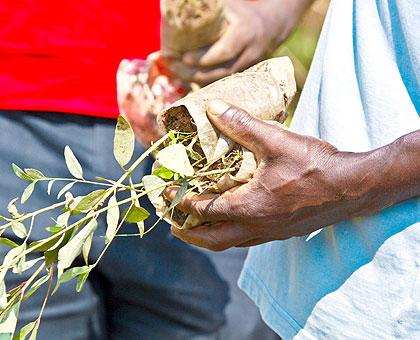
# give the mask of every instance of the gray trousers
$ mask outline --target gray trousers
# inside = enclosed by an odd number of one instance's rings
[[[171,235],[167,224],[161,222],[154,231],[143,239],[135,237],[115,239],[107,254],[93,272],[81,293],[76,293],[74,283],[67,283],[50,299],[44,314],[39,333],[39,339],[73,340],[78,339],[233,339],[275,339],[275,334],[263,324],[255,306],[236,286],[236,281],[247,250],[234,250],[216,254],[203,251],[183,243]],[[113,120],[56,113],[42,113],[15,111],[0,111],[0,214],[8,214],[5,210],[8,202],[14,197],[19,196],[27,183],[15,176],[10,167],[13,161],[24,167],[31,167],[41,170],[47,175],[57,177],[70,177],[62,156],[65,145],[70,145],[82,164],[86,178],[103,177],[116,180],[122,173],[112,155],[114,126]],[[30,211],[51,204],[63,184],[55,184],[51,196],[46,195],[46,184],[38,188],[21,210]],[[21,311],[19,327],[34,320],[38,313],[46,290],[39,292],[26,301]],[[104,246],[105,224],[102,219],[90,253],[92,263]],[[53,223],[47,213],[36,220],[32,240],[49,235],[44,229]],[[138,182],[149,171],[151,159],[133,175]],[[9,290],[23,279],[14,275],[8,275],[7,282]],[[88,188],[81,186],[71,189],[74,196],[84,194]],[[137,227],[125,224],[122,229],[124,233],[135,233]],[[141,204],[150,211],[154,211],[146,199]],[[8,248],[0,245],[0,257],[4,256]],[[143,151],[141,146],[137,146],[136,155]],[[4,233],[5,237],[15,238],[11,233]]]

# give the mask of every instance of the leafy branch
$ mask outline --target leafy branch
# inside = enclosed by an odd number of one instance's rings
[[[0,243],[11,248],[5,256],[0,267],[0,336],[11,339],[36,339],[38,329],[49,296],[57,291],[62,283],[75,279],[77,292],[82,289],[89,275],[106,253],[116,236],[145,236],[165,217],[174,213],[176,206],[187,192],[194,190],[202,193],[210,184],[209,178],[234,172],[236,168],[210,169],[205,166],[205,157],[199,152],[200,148],[196,132],[187,133],[171,130],[131,163],[134,152],[135,137],[132,128],[124,117],[120,116],[117,122],[114,140],[114,155],[122,170],[120,178],[116,180],[103,178],[88,179],[84,177],[83,168],[69,145],[64,148],[64,159],[71,177],[49,177],[39,170],[31,168],[24,169],[13,163],[12,168],[17,177],[29,182],[20,198],[13,199],[8,205],[9,216],[0,216],[5,223],[0,226],[0,236],[8,229],[14,234],[14,239],[0,237]],[[151,201],[158,199],[163,200],[162,193],[165,188],[173,185],[179,185],[180,189],[176,198],[165,210],[156,223],[145,231],[144,222],[150,216],[149,212],[140,205],[139,199],[147,195]],[[20,305],[38,291],[43,285],[48,285],[47,292],[37,319],[24,326],[15,334]],[[23,205],[29,199],[40,182],[47,182],[47,195],[51,195],[53,185],[64,183],[57,196],[58,202],[32,212],[21,212],[18,203]],[[106,232],[104,236],[104,248],[94,263],[89,263],[89,254],[94,234],[97,232],[98,218],[102,214],[106,214]],[[30,242],[32,229],[41,227],[36,220],[39,215],[53,212],[61,210],[53,226],[44,226],[50,235],[45,238]],[[134,183],[131,174],[151,153],[155,156],[159,165],[151,175],[144,177],[141,183]],[[6,285],[6,274],[11,271],[19,275],[26,271],[33,271],[28,279],[7,292]],[[87,195],[75,197],[70,192],[76,185],[88,185],[92,190]],[[139,232],[135,234],[118,234],[125,223],[137,224]],[[74,260],[80,256],[84,257],[85,265],[78,267],[73,266]],[[129,198],[119,199],[119,193],[129,193]],[[29,254],[36,255],[34,259],[26,260]],[[57,282],[55,288],[51,287],[55,277]],[[29,229],[25,224],[30,220]],[[70,223],[70,217],[76,219]]]

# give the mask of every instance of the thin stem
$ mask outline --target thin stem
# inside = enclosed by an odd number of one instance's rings
[[[27,281],[22,284],[22,288],[20,290],[19,294],[17,294],[10,300],[9,301],[6,306],[1,312],[0,310],[0,317],[2,316],[5,311],[7,311],[10,306],[14,304],[17,299],[22,299],[25,293],[25,290],[29,287],[39,274],[46,266],[45,261],[31,276]]]
[[[42,263],[40,267],[35,271],[22,288],[23,292],[29,287],[36,278],[41,271],[46,268],[46,262]]]
[[[41,308],[40,313],[37,319],[38,324],[40,323],[42,315],[44,311],[46,304],[48,300],[52,285],[54,271],[54,267],[52,264],[50,268],[49,282],[47,292],[45,297]]]
[[[21,222],[28,219],[38,215],[45,212],[59,208],[63,206],[65,206],[66,202],[62,202],[43,208],[31,213],[27,214],[24,215],[12,221]],[[6,229],[11,226],[12,222],[9,222],[5,224],[0,226],[0,230],[2,230]]]
[[[28,240],[32,231],[34,223],[35,217],[36,216],[32,216],[29,230],[28,231],[27,235],[24,241],[25,244]]]
[[[18,260],[29,253],[30,253],[41,247],[45,244],[77,226],[81,223],[85,222],[93,217],[90,215],[86,215],[85,217],[47,238],[42,240],[37,244],[21,253],[15,258],[13,263],[9,265],[11,266],[15,264]],[[164,187],[172,185],[175,182],[173,181],[169,182],[166,182],[162,184],[156,186],[150,189],[151,190],[144,191],[140,194],[120,201],[115,205],[102,208],[95,212],[95,214],[100,214],[114,207],[122,205],[130,202],[134,200],[142,197],[154,191]],[[5,266],[0,266],[1,271]]]
[[[115,184],[110,187],[101,199],[91,211],[93,211],[103,204],[108,197],[112,194],[114,190],[110,190],[116,188],[123,183],[126,178],[156,149],[165,142],[169,135],[168,133],[161,138],[140,156],[120,178]],[[48,242],[52,239],[62,235],[62,234],[80,224],[81,223],[86,221],[91,218],[90,214],[89,214],[77,222],[65,228],[59,232],[41,241],[33,247],[26,250],[20,254],[15,258],[15,261],[18,260],[27,254],[35,250]],[[23,216],[16,221],[24,220],[32,216],[35,216],[40,213],[60,207],[65,205],[65,201],[54,205]],[[146,191],[145,191],[140,194],[128,199],[119,202],[118,205],[130,202],[134,199],[139,198],[157,189],[159,187]],[[107,207],[101,209],[96,212],[99,214],[107,210],[111,207]],[[6,228],[11,225],[11,222],[0,227],[0,231],[2,228]],[[4,265],[0,266],[0,270],[4,268]],[[160,187],[166,186],[166,182],[165,185],[161,185]],[[172,181],[167,183],[172,184]]]
[[[224,169],[208,171],[204,172],[197,172],[194,177],[194,178],[201,177],[205,177],[213,175],[229,173],[237,171],[237,169],[233,168],[227,168],[229,169]]]
[[[115,235],[117,233],[122,226],[131,209],[134,205],[134,201],[127,210],[125,214],[121,220],[115,231]],[[93,265],[93,268],[97,266],[97,265],[104,255],[112,242],[110,242],[112,241],[108,242],[102,251]]]
[[[113,185],[117,182],[115,181],[99,177],[96,178],[100,178],[103,181],[105,181]],[[143,187],[143,185],[144,184],[140,183],[138,184],[137,184],[133,186],[134,188]],[[130,187],[128,186],[123,186],[123,188],[130,189]],[[136,189],[135,191],[137,191]]]
[[[38,179],[38,181],[58,181],[71,182],[89,184],[101,186],[105,186],[109,187],[113,185],[110,184],[92,181],[76,179],[74,178],[46,178],[42,179]]]
[[[86,180],[83,180],[71,178],[46,178],[44,179],[40,179],[37,181],[58,181],[71,182],[85,184],[101,186],[109,187],[109,188],[114,186],[112,185],[116,184],[116,182],[109,180],[108,180],[104,178],[103,180],[108,182],[110,183],[104,183]],[[121,185],[117,186],[124,189],[130,188],[126,186],[121,184]]]

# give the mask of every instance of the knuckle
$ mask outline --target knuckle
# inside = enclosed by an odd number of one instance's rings
[[[255,127],[255,118],[253,117],[247,112],[241,109],[234,106],[232,106],[228,111],[232,128],[236,129],[239,133],[240,132],[244,130],[242,129],[251,130]]]
[[[200,218],[204,218],[208,209],[208,204],[205,204],[202,202],[197,201],[199,202],[190,202],[189,208],[189,212],[193,213],[195,215]]]
[[[214,219],[226,217],[226,212],[228,212],[229,202],[219,197],[217,200],[216,198],[205,204],[196,204],[195,209],[200,217],[204,219]]]
[[[216,197],[210,200],[199,201],[194,201],[190,203],[190,210],[188,210],[198,217],[204,219],[202,220],[207,220],[215,216],[223,215],[224,211],[226,210],[224,205],[219,203],[220,199]]]

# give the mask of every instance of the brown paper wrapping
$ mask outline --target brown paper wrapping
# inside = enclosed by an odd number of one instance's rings
[[[165,56],[171,56],[178,57],[186,52],[208,46],[215,42],[222,34],[227,24],[223,11],[223,0],[161,0],[161,13],[162,17],[161,26],[161,31],[162,51]]]
[[[292,61],[287,57],[279,57],[264,61],[244,71],[219,80],[179,100],[158,115],[158,124],[163,133],[175,127],[182,129],[177,123],[178,118],[188,114],[192,119],[196,127],[200,143],[208,163],[214,162],[225,155],[235,147],[235,143],[217,131],[207,118],[206,109],[209,101],[213,99],[219,99],[243,109],[262,120],[279,122],[283,123],[287,116],[287,107],[290,103],[296,91],[296,86]],[[254,156],[250,151],[243,148],[243,159],[239,170],[235,175],[225,174],[216,185],[216,191],[221,192],[225,191],[236,185],[249,181],[257,167],[257,163]],[[181,228],[189,228],[197,225],[201,222],[195,216],[189,216],[185,222],[181,224],[174,221],[170,222]],[[162,204],[159,208],[163,214]]]

